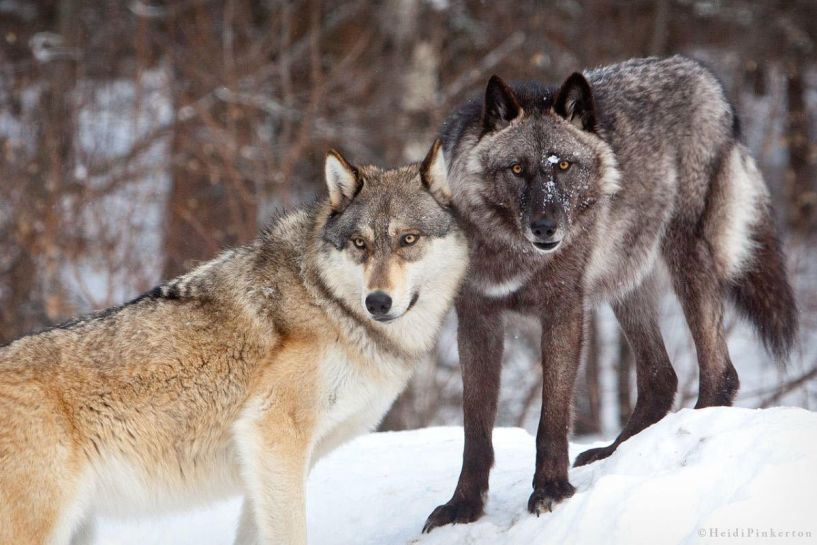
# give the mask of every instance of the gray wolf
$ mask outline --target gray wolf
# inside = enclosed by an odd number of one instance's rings
[[[483,99],[472,99],[447,119],[442,131],[454,204],[469,239],[471,264],[456,307],[459,320],[458,340],[464,385],[465,446],[461,473],[453,498],[430,514],[425,531],[444,524],[473,521],[482,514],[493,455],[491,432],[495,417],[503,347],[502,312],[508,309],[542,319],[543,395],[533,487],[527,509],[538,514],[575,493],[568,479],[567,438],[574,381],[579,363],[588,308],[602,301],[610,302],[636,358],[638,399],[634,411],[621,434],[610,446],[581,453],[576,462],[579,466],[610,455],[621,442],[663,417],[670,408],[678,384],[659,330],[655,297],[657,275],[668,273],[694,339],[700,368],[699,407],[731,404],[739,384],[723,334],[724,301],[731,300],[752,323],[772,354],[783,361],[797,336],[797,314],[773,220],[768,191],[751,155],[740,141],[738,120],[719,83],[709,71],[689,58],[639,59],[571,75],[559,88],[529,82],[510,86],[495,76],[489,82]]]
[[[236,544],[306,544],[305,479],[315,461],[342,443],[374,427],[406,383],[416,363],[429,355],[466,267],[468,248],[451,212],[443,155],[437,142],[422,164],[388,170],[351,164],[335,151],[325,159],[329,198],[281,217],[253,243],[230,251],[120,307],[18,340],[0,350],[0,543],[20,545],[87,543],[91,539],[94,516],[166,511],[240,493],[246,495]]]

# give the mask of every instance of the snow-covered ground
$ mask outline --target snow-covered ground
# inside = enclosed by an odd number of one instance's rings
[[[686,409],[671,415],[622,445],[610,459],[570,471],[570,479],[577,488],[576,495],[539,519],[525,510],[533,470],[534,440],[524,429],[498,428],[493,435],[497,458],[485,517],[473,524],[440,528],[425,536],[419,533],[427,514],[451,494],[458,474],[462,447],[462,428],[444,427],[405,432],[372,434],[350,443],[319,463],[310,477],[308,493],[309,540],[311,544],[397,545],[402,544],[540,545],[551,544],[690,544],[817,543],[817,413],[795,408],[756,410],[738,408]],[[234,499],[200,511],[159,519],[123,523],[103,520],[96,543],[108,545],[194,544],[201,545],[231,544],[241,501]],[[571,444],[572,457],[590,445]]]

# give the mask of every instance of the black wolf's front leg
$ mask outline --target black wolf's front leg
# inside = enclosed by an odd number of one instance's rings
[[[482,516],[488,485],[489,475],[494,459],[492,443],[492,433],[497,407],[503,346],[503,326],[500,312],[488,305],[480,304],[476,296],[463,296],[457,304],[459,354],[464,386],[463,400],[465,441],[462,470],[452,499],[435,509],[428,518],[422,531],[427,532],[436,527],[448,524],[472,522]]]
[[[542,512],[552,510],[553,505],[573,495],[575,490],[568,480],[568,435],[575,378],[579,363],[584,333],[584,303],[580,293],[571,293],[555,299],[558,303],[547,309],[542,322],[542,341],[543,383],[542,410],[536,440],[536,467],[533,483],[533,491],[528,503],[529,511],[538,515]]]

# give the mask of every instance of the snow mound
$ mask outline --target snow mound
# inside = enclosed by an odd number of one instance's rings
[[[712,408],[700,410],[681,409],[623,444],[611,458],[569,472],[571,481],[577,488],[576,495],[558,506],[553,512],[537,518],[526,512],[534,461],[534,439],[522,429],[501,428],[494,431],[496,458],[485,516],[476,523],[439,528],[424,536],[420,532],[426,517],[436,505],[448,499],[458,476],[462,451],[462,429],[457,427],[433,428],[406,432],[369,434],[341,448],[315,467],[308,484],[309,544],[397,545],[401,544],[444,545],[603,543],[607,544],[780,543],[817,543],[817,413],[795,408],[754,409]],[[126,523],[102,521],[96,543],[111,545],[166,543],[208,545],[232,544],[241,500],[234,499],[204,510],[165,518]],[[572,457],[591,445],[570,444]]]

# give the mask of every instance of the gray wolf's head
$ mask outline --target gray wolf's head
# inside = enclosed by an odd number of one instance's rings
[[[323,259],[322,276],[335,295],[374,320],[384,323],[393,321],[408,313],[419,316],[431,311],[437,321],[443,309],[436,307],[450,304],[465,265],[467,251],[462,233],[458,229],[450,204],[451,195],[447,180],[447,171],[441,147],[438,140],[431,148],[423,162],[386,171],[373,166],[355,166],[336,151],[330,151],[326,157],[325,174],[331,211],[323,231]]]
[[[488,83],[483,103],[481,132],[464,165],[466,183],[454,185],[455,199],[458,205],[479,210],[479,216],[471,215],[472,221],[483,221],[489,228],[502,232],[509,242],[529,252],[532,245],[539,253],[551,253],[566,244],[577,223],[601,198],[613,194],[618,188],[618,171],[612,150],[597,134],[595,105],[590,85],[581,74],[575,73],[557,90],[535,98],[543,104],[533,103],[530,96],[520,96],[496,75]],[[455,178],[463,173],[452,170]]]

